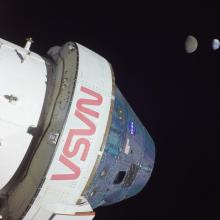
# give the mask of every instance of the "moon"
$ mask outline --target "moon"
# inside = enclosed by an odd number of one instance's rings
[[[185,50],[187,53],[191,53],[195,52],[198,46],[198,42],[196,38],[194,36],[190,35],[188,36],[187,37],[185,41]]]
[[[219,49],[220,45],[220,41],[217,39],[213,39],[212,44],[212,49],[215,50]]]

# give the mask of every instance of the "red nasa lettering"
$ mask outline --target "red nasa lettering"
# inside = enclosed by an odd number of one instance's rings
[[[84,129],[70,129],[64,146],[63,151],[59,158],[60,163],[69,168],[72,172],[65,174],[56,174],[52,175],[51,180],[74,180],[79,177],[81,172],[80,167],[71,160],[74,157],[78,154],[80,148],[84,148],[81,156],[80,154],[80,160],[85,161],[88,155],[90,147],[90,142],[86,136],[91,136],[95,134],[96,130],[96,125],[85,115],[89,115],[95,118],[99,118],[99,113],[87,107],[88,105],[93,106],[98,106],[102,104],[103,100],[102,96],[96,92],[82,86],[80,91],[89,95],[96,99],[86,99],[82,98],[77,101],[76,105],[76,109],[73,115],[79,119],[88,127]],[[73,147],[71,145],[72,141],[74,137],[77,139]]]

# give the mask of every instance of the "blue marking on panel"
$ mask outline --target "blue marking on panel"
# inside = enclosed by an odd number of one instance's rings
[[[129,130],[131,135],[135,135],[136,131],[136,127],[134,122],[133,121],[129,121]]]

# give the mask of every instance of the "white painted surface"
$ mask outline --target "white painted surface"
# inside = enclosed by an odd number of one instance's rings
[[[39,55],[32,53],[27,56],[25,60],[21,62],[22,58],[27,55],[25,49],[1,39],[0,40],[0,142],[0,160],[1,164],[0,169],[0,190],[4,187],[13,176],[22,161],[32,139],[32,136],[27,133],[28,126],[37,126],[42,108],[46,90],[46,74],[47,74],[45,62]]]
[[[91,220],[96,216],[94,215],[80,215],[82,216],[78,215],[80,216],[75,215],[77,216],[67,215],[57,215],[55,216],[54,216],[53,220]]]
[[[34,219],[35,220],[39,219],[34,217],[41,209],[45,209],[53,213],[68,215],[72,215],[77,212],[82,211],[82,207],[76,205],[77,200],[79,199],[88,181],[98,156],[100,153],[110,111],[112,92],[112,75],[109,63],[103,58],[86,48],[78,44],[79,52],[79,64],[78,77],[76,82],[76,86],[69,114],[65,125],[58,143],[54,158],[48,172],[43,186],[31,208],[24,218],[26,220]],[[90,141],[90,146],[86,161],[81,160],[84,147],[80,146],[79,152],[73,157],[67,159],[78,166],[80,167],[81,172],[78,178],[70,180],[52,180],[51,177],[55,174],[64,174],[71,173],[71,170],[59,161],[60,155],[63,155],[63,151],[70,129],[88,129],[87,125],[77,118],[75,114],[77,101],[83,98],[86,99],[95,99],[95,98],[81,91],[82,86],[102,95],[102,103],[99,105],[84,105],[88,108],[99,113],[99,117],[97,118],[81,112],[88,120],[95,124],[96,129],[94,134],[89,136],[76,136],[71,141],[71,146],[75,146],[77,140],[84,138]],[[85,207],[84,212],[88,212],[89,207]],[[65,219],[67,218],[57,218],[57,220]]]
[[[126,144],[124,149],[124,153],[128,155],[130,152],[130,147],[131,149],[130,145],[130,141],[127,137]]]

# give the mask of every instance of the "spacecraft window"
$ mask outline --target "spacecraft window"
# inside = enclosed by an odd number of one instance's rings
[[[131,164],[128,171],[126,176],[124,182],[123,186],[126,187],[127,187],[131,186],[135,179],[137,175],[140,168],[139,165],[135,164]]]
[[[126,172],[124,171],[119,171],[116,176],[113,183],[116,184],[120,184],[123,180],[126,174]]]

